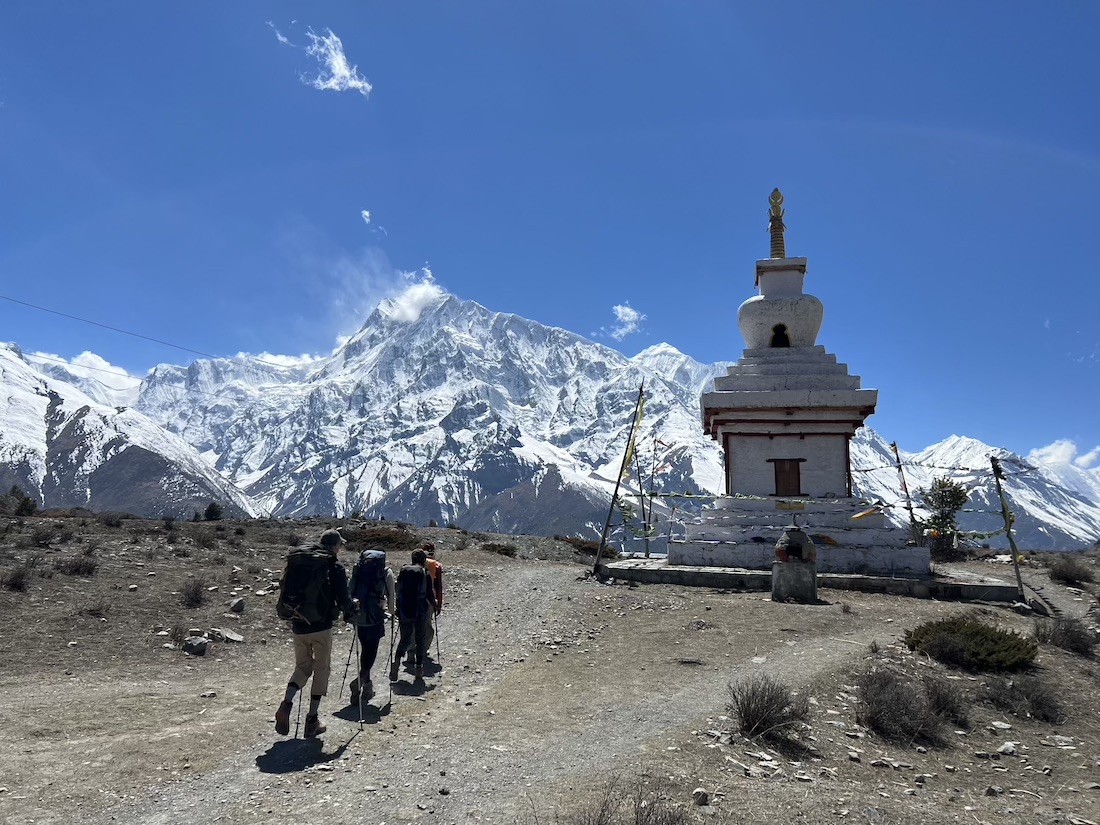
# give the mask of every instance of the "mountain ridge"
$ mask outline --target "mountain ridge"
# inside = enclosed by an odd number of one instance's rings
[[[167,451],[179,466],[210,471],[204,482],[247,512],[284,516],[358,513],[417,522],[460,523],[469,529],[525,533],[592,532],[603,524],[620,465],[639,385],[647,388],[638,455],[660,467],[652,482],[658,493],[709,497],[722,488],[722,461],[717,445],[702,433],[698,416],[699,394],[729,363],[702,364],[662,341],[631,357],[572,332],[499,312],[436,290],[412,306],[395,300],[375,308],[363,325],[328,356],[287,363],[246,355],[156,367],[140,384],[133,407],[112,414],[65,377],[70,373],[86,384],[96,379],[24,356],[19,362],[76,403],[88,403],[97,423],[87,433],[71,421],[70,440],[84,438],[102,453],[105,445],[94,440],[105,419],[117,419],[146,449]],[[1084,547],[1100,537],[1100,471],[1037,463],[959,435],[915,453],[900,452],[913,493],[943,473],[969,486],[973,502],[959,520],[964,529],[995,534],[1001,518],[987,458],[992,453],[1022,472],[1006,485],[1021,545]],[[894,524],[908,521],[892,449],[873,429],[863,428],[852,442],[854,492],[868,500],[882,502]],[[46,473],[37,465],[34,473],[22,471],[31,491],[44,495]],[[16,451],[0,455],[0,482],[15,475]],[[48,437],[23,438],[35,456]],[[164,444],[155,443],[146,423],[164,433]],[[680,514],[698,499],[677,499]],[[0,424],[0,446],[10,423]],[[628,486],[637,489],[636,468]],[[657,505],[666,518],[673,508]]]

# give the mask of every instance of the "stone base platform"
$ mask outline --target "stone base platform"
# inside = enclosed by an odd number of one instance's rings
[[[1017,587],[1006,581],[953,570],[939,571],[928,578],[895,578],[867,575],[818,573],[818,587],[823,588],[883,593],[949,601],[976,601],[1013,602],[1017,600]],[[608,577],[630,581],[698,586],[741,591],[771,591],[771,571],[728,567],[712,567],[669,564],[666,559],[626,559],[609,562],[600,567]]]

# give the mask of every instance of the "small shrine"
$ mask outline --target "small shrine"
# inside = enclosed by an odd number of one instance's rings
[[[722,446],[726,493],[685,527],[682,536],[669,542],[668,564],[740,567],[752,569],[772,568],[777,540],[795,511],[816,550],[817,571],[910,577],[928,576],[931,567],[928,549],[907,546],[908,531],[888,526],[882,513],[853,497],[850,440],[876,408],[878,390],[861,388],[861,380],[816,342],[825,316],[821,301],[804,291],[809,261],[803,257],[786,257],[784,197],[777,188],[771,193],[769,214],[770,258],[756,261],[755,284],[759,294],[746,300],[738,309],[738,324],[746,345],[741,358],[701,398],[702,429]]]

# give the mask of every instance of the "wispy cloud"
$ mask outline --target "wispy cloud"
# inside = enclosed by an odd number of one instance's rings
[[[612,338],[619,341],[639,330],[642,322],[646,320],[646,316],[626,304],[612,306],[616,321],[616,325],[609,332]]]
[[[325,34],[319,35],[310,28],[306,34],[311,44],[305,47],[306,53],[315,58],[320,64],[322,71],[314,77],[303,76],[303,82],[318,90],[345,91],[354,91],[368,97],[373,88],[369,81],[359,73],[357,66],[349,65],[341,39],[330,29],[325,29]]]
[[[282,34],[274,24],[272,21],[267,21],[267,25],[272,29],[277,39],[281,44],[294,46],[289,39]]]
[[[38,352],[27,355],[28,360],[39,363],[45,362],[47,366],[62,366],[73,376],[84,378],[92,378],[107,386],[117,389],[131,388],[140,384],[141,378],[132,375],[123,368],[110,363],[98,355],[88,350],[70,359],[52,353]]]
[[[371,225],[371,214],[369,210],[361,210],[360,215],[363,220],[367,225]]]
[[[268,364],[290,368],[308,367],[325,356],[319,355],[306,354],[296,355],[290,355],[274,354],[266,352],[255,354],[240,352],[235,357],[259,360]]]
[[[1028,456],[1028,461],[1032,463],[1046,464],[1056,467],[1063,467],[1074,466],[1081,469],[1089,469],[1100,460],[1100,446],[1096,447],[1084,454],[1078,455],[1079,448],[1075,442],[1069,439],[1060,439],[1047,446],[1032,450]]]
[[[446,293],[435,281],[431,269],[426,266],[416,272],[404,273],[405,289],[399,294],[381,303],[378,309],[392,320],[410,323],[418,320],[425,309],[439,303],[446,297]]]

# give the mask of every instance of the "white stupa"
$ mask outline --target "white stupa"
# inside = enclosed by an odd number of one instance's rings
[[[922,577],[931,571],[928,549],[907,546],[908,531],[887,526],[883,515],[853,497],[849,441],[877,405],[877,390],[861,389],[861,380],[816,343],[824,315],[821,301],[803,291],[808,259],[786,257],[783,197],[777,188],[770,197],[771,258],[756,262],[756,285],[760,293],[744,302],[738,310],[738,323],[746,344],[742,357],[701,398],[703,430],[721,443],[725,464],[725,494],[684,529],[682,539],[670,542],[668,564],[771,568],[777,538],[795,513],[818,547],[818,569],[822,571]]]

